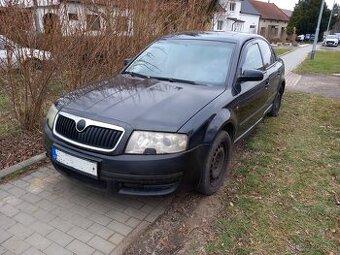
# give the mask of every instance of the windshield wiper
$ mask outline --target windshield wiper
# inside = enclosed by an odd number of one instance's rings
[[[172,78],[162,77],[158,77],[150,76],[151,79],[155,79],[160,80],[172,82],[185,83],[195,85],[197,85],[197,83],[193,81],[189,80],[182,79]]]
[[[123,74],[128,74],[134,77],[138,77],[146,79],[148,79],[151,77],[142,74],[128,71],[124,71],[126,72],[123,72]]]

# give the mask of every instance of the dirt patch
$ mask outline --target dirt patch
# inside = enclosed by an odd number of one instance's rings
[[[212,224],[220,214],[226,199],[225,194],[230,179],[234,178],[233,173],[239,163],[238,159],[243,145],[239,145],[234,148],[234,156],[231,173],[226,179],[224,186],[215,194],[211,196],[206,196],[200,195],[191,190],[187,184],[181,188],[175,196],[171,205],[165,213],[128,247],[124,254],[130,255],[134,254],[176,254],[181,255],[197,253],[201,254],[205,254],[204,248],[208,242],[214,239]]]
[[[9,167],[39,154],[43,152],[44,150],[42,143],[42,135],[37,132],[25,132],[27,133],[22,133],[15,135],[10,136],[0,139],[0,170]]]

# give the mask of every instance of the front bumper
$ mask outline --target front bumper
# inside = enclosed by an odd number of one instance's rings
[[[44,143],[48,156],[51,160],[53,165],[58,171],[74,180],[79,181],[93,187],[110,191],[115,191],[121,194],[136,195],[166,195],[174,192],[185,175],[195,178],[195,174],[192,170],[197,169],[202,164],[208,149],[208,145],[202,145],[190,150],[180,153],[164,155],[133,155],[123,154],[117,155],[103,154],[82,149],[73,145],[68,144],[54,136],[51,130],[45,125],[44,131],[45,135],[44,139]],[[93,177],[85,174],[77,170],[61,164],[52,159],[51,154],[52,146],[64,152],[77,157],[95,162],[97,162],[98,168],[98,177]]]

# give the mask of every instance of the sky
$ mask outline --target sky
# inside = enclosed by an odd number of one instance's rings
[[[271,3],[275,3],[278,7],[284,9],[293,10],[295,6],[295,4],[299,1],[297,0],[270,0]],[[330,9],[334,2],[334,0],[325,0],[329,9]],[[335,2],[339,4],[340,2],[340,0],[336,0]],[[268,2],[265,0],[260,0],[266,2]]]

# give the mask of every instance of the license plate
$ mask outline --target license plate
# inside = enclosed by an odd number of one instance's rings
[[[73,168],[77,170],[88,174],[92,176],[98,176],[97,169],[97,163],[82,159],[71,155],[59,150],[55,148],[52,148],[52,159],[66,166]]]

